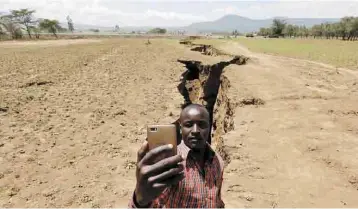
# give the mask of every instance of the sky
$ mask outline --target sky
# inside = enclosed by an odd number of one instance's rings
[[[156,1],[144,0],[46,0],[0,0],[0,12],[3,13],[13,9],[28,8],[36,10],[35,16],[43,18],[56,19],[66,23],[66,16],[69,14],[75,24],[86,24],[111,27],[117,24],[120,26],[185,26],[195,22],[212,21],[229,14],[234,14],[254,19],[262,19],[274,17],[309,18],[340,18],[344,16],[358,16],[358,0],[352,1],[331,1],[313,0],[309,1],[281,0],[277,1],[259,0],[236,1],[208,0],[182,0],[178,1],[168,0],[158,0]]]

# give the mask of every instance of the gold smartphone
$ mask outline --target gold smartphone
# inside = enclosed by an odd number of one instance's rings
[[[173,124],[168,124],[166,125],[148,125],[147,128],[147,139],[149,146],[150,150],[162,145],[172,144],[173,146],[173,153],[169,156],[165,156],[159,157],[162,159],[166,157],[168,157],[173,156],[177,154],[177,137],[176,126]]]

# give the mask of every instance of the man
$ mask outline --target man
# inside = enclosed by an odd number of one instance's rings
[[[138,152],[137,169],[136,176],[137,178],[136,187],[129,205],[130,208],[205,208],[224,208],[225,206],[221,198],[221,190],[223,178],[223,162],[220,156],[213,151],[207,141],[211,127],[209,114],[204,106],[196,104],[191,104],[182,110],[180,117],[180,123],[182,135],[182,140],[178,147],[178,155],[166,158],[156,163],[152,162],[156,157],[164,155],[172,150],[173,146],[169,145],[161,146],[149,151],[147,142],[145,142]]]

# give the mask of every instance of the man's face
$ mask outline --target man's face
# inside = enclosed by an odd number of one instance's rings
[[[209,114],[204,108],[196,107],[190,107],[182,112],[180,123],[181,121],[182,138],[187,147],[195,151],[199,151],[200,150],[205,149],[206,143],[208,139],[210,130],[209,118]]]

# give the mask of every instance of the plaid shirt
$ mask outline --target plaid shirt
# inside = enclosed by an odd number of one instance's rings
[[[186,159],[184,163],[185,173],[185,178],[180,182],[177,185],[169,187],[163,191],[163,193],[150,204],[148,208],[224,208],[225,205],[221,198],[221,190],[223,179],[223,168],[224,166],[223,161],[220,156],[213,151],[209,144],[207,144],[206,160],[205,161],[204,169],[202,170],[199,165],[190,154],[192,151],[182,142],[178,146],[178,153],[182,155]],[[129,208],[136,208],[134,193],[129,204]]]

